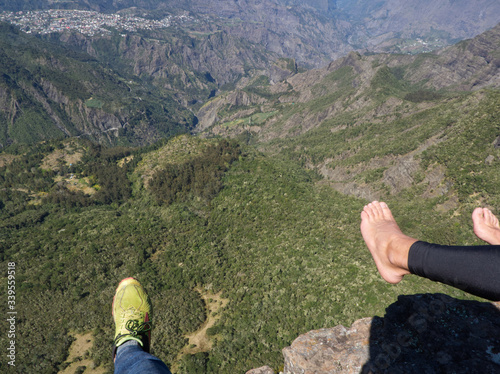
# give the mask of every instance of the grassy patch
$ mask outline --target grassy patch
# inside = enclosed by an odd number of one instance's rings
[[[85,103],[86,106],[90,108],[93,108],[102,109],[104,104],[103,103],[101,100],[93,98],[89,98]]]

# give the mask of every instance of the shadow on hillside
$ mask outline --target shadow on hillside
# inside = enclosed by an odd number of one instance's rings
[[[460,300],[441,294],[400,295],[399,300],[388,307],[384,318],[374,317],[370,328],[369,347],[369,359],[362,368],[362,373],[483,373],[500,373],[500,311],[492,303]]]

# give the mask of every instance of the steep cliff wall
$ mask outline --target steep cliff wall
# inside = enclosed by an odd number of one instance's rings
[[[80,53],[20,32],[11,26],[0,24],[0,69],[3,73],[0,78],[0,144],[4,146],[14,142],[28,143],[56,137],[77,136],[84,136],[100,142],[115,144],[119,138],[126,143],[137,144],[146,144],[173,133],[186,131],[193,122],[193,115],[181,106],[170,96],[151,92],[148,86],[136,79],[119,74],[101,65],[87,54]]]

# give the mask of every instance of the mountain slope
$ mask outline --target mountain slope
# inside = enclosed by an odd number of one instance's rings
[[[457,204],[457,191],[446,177],[446,168],[422,161],[430,148],[453,147],[448,141],[449,131],[466,130],[468,123],[477,121],[476,113],[482,113],[486,119],[482,123],[490,134],[483,140],[493,145],[498,134],[495,111],[498,111],[498,94],[500,70],[499,50],[500,25],[471,40],[462,42],[437,53],[414,56],[404,55],[376,55],[362,56],[355,53],[331,63],[328,67],[297,74],[278,84],[253,86],[215,98],[199,110],[199,128],[208,134],[229,135],[254,144],[267,152],[281,153],[318,172],[340,192],[371,200],[383,198],[387,194],[397,194],[409,188],[421,187],[420,196],[441,196],[450,203],[442,208],[449,209]],[[484,154],[484,160],[493,160],[488,154]],[[486,148],[495,152],[492,146]]]
[[[147,149],[133,151],[119,148],[103,149],[81,141],[48,142],[24,150],[0,168],[0,225],[1,263],[16,262],[16,309],[23,318],[16,321],[17,371],[23,373],[36,366],[38,371],[54,372],[64,368],[72,334],[92,331],[95,341],[89,357],[96,365],[112,370],[109,352],[114,330],[109,310],[116,284],[126,276],[137,276],[150,292],[154,305],[153,352],[179,373],[239,373],[266,363],[277,370],[283,364],[281,350],[300,334],[309,330],[341,324],[349,325],[356,319],[379,314],[401,294],[440,292],[459,298],[467,297],[463,292],[416,277],[410,277],[397,286],[388,285],[380,277],[359,232],[359,213],[366,200],[339,193],[297,163],[279,155],[268,156],[246,147],[222,177],[223,189],[208,201],[200,195],[180,196],[172,204],[158,203],[147,180],[158,171],[191,165],[192,161],[204,155],[214,141],[180,136]],[[484,124],[498,119],[498,108],[480,108],[481,114],[464,117],[464,122],[450,125],[447,137],[448,147],[429,149],[427,161],[447,167],[453,186],[459,193],[460,201],[451,211],[434,211],[445,200],[440,196],[421,197],[415,189],[386,196],[403,230],[424,240],[478,244],[469,225],[471,208],[480,201],[484,205],[500,204],[500,186],[497,166],[500,154],[490,144],[492,130]],[[220,317],[207,334],[213,345],[212,350],[178,356],[189,343],[185,336],[197,330],[207,317],[202,295],[220,293],[229,302],[217,312]],[[366,132],[358,142],[373,150],[368,141],[375,136]],[[194,169],[194,181],[202,181],[203,169]],[[489,153],[495,158],[492,165],[485,165],[484,160]],[[418,141],[413,132],[407,132],[408,141]],[[73,155],[72,166],[64,155]],[[0,343],[7,344],[3,334]]]
[[[352,122],[358,124],[390,118],[397,113],[406,117],[447,101],[451,97],[473,90],[488,87],[497,89],[500,85],[499,77],[500,65],[499,53],[500,24],[493,29],[475,38],[432,54],[406,55],[379,54],[362,56],[354,52],[331,63],[326,67],[295,75],[277,84],[264,81],[255,82],[239,91],[214,98],[203,107],[198,114],[201,130],[216,124],[213,130],[216,134],[247,131],[254,134],[258,141],[292,137],[342,117],[346,118],[346,123]],[[262,112],[269,114],[265,121],[252,121],[248,119]],[[234,97],[245,95],[250,98],[245,101],[235,102]],[[240,127],[233,122],[238,119],[242,119]]]
[[[494,0],[468,1],[421,1],[410,3],[401,0],[367,1],[340,1],[250,0],[230,1],[220,0],[179,2],[175,0],[152,1],[146,0],[130,0],[117,2],[103,1],[81,1],[73,2],[37,2],[15,1],[0,5],[0,9],[17,10],[58,8],[67,9],[84,9],[110,13],[132,14],[159,19],[170,14],[180,14],[186,12],[198,19],[196,23],[185,28],[199,33],[220,31],[259,46],[282,57],[293,58],[301,65],[307,67],[320,67],[354,50],[368,50],[378,52],[410,52],[429,51],[454,43],[459,40],[472,37],[499,23],[500,4]]]
[[[192,114],[178,106],[173,98],[156,96],[141,82],[132,78],[117,74],[102,66],[88,55],[71,51],[60,46],[20,32],[3,23],[0,28],[0,70],[2,74],[0,82],[0,143],[4,146],[14,142],[29,143],[56,137],[83,136],[106,143],[114,144],[118,142],[133,144],[142,144],[149,143],[156,139],[187,130],[193,122]]]
[[[291,74],[285,69],[278,69],[275,63],[279,56],[265,50],[262,46],[248,42],[224,31],[209,31],[204,33],[186,32],[179,30],[157,30],[149,32],[140,32],[126,35],[117,33],[91,37],[86,37],[78,33],[52,34],[50,39],[62,42],[68,47],[84,51],[104,63],[119,71],[134,75],[154,84],[159,91],[174,95],[182,100],[185,106],[191,106],[197,102],[203,102],[221,88],[225,86],[233,87],[241,80],[256,75],[264,74],[272,77],[278,82]]]

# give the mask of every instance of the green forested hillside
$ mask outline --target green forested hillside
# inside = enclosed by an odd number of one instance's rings
[[[458,298],[467,297],[463,292],[410,276],[397,286],[388,285],[380,278],[359,233],[359,213],[366,200],[338,193],[316,174],[307,171],[283,155],[268,156],[245,146],[224,173],[215,175],[223,188],[215,195],[205,196],[188,189],[168,204],[159,205],[148,184],[173,165],[185,166],[211,148],[212,141],[186,137],[179,137],[147,149],[101,148],[79,141],[47,143],[18,151],[18,155],[2,155],[1,182],[1,262],[5,269],[9,261],[16,263],[17,354],[16,367],[17,372],[55,372],[64,367],[72,334],[91,331],[95,337],[91,358],[95,364],[113,370],[110,356],[113,328],[110,307],[115,287],[123,277],[137,276],[151,292],[155,310],[153,352],[179,373],[235,373],[266,364],[278,370],[282,363],[281,349],[291,343],[299,334],[312,329],[352,323],[355,319],[379,314],[401,294],[424,292],[443,292]],[[384,195],[403,229],[410,234],[428,240],[477,244],[470,225],[470,213],[477,204],[499,207],[498,166],[500,153],[493,145],[498,132],[498,93],[490,93],[475,111],[459,117],[457,121],[442,124],[444,140],[429,147],[421,156],[422,165],[445,165],[446,179],[452,183],[456,204],[444,210],[449,195],[424,195],[425,182],[399,192]],[[217,312],[221,319],[208,331],[214,345],[209,352],[178,356],[179,351],[187,344],[186,334],[195,330],[207,318],[204,304],[197,290],[220,294],[229,303]],[[199,168],[192,178],[203,180],[203,168]],[[359,141],[374,138],[369,134],[359,134]],[[109,172],[100,174],[93,165],[100,165]],[[224,143],[219,144],[220,154],[226,154]]]

